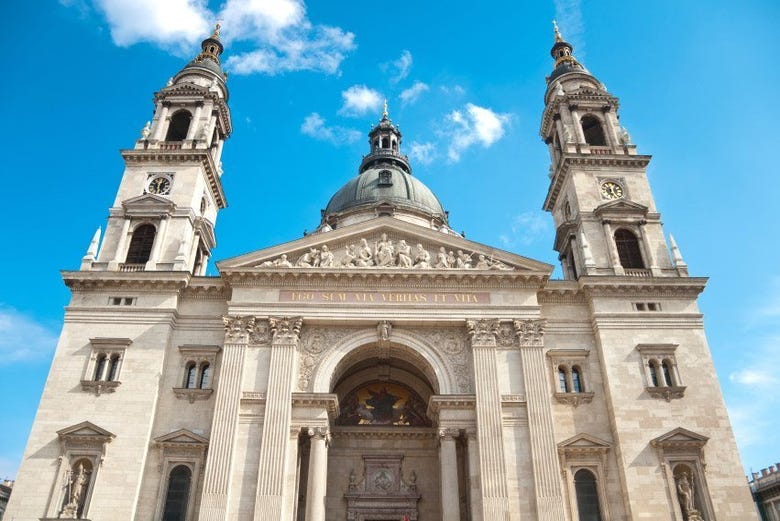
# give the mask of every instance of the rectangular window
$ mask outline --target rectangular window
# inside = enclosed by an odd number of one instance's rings
[[[118,306],[131,306],[136,304],[136,297],[129,297],[113,296],[109,298],[109,305]]]
[[[661,311],[661,304],[658,302],[633,302],[632,305],[635,311],[648,311],[657,312]]]

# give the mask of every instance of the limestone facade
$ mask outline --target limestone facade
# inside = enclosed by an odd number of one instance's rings
[[[650,156],[640,156],[616,121],[617,100],[571,56],[571,46],[557,35],[541,130],[552,156],[551,183],[544,207],[553,214],[565,280],[551,280],[551,265],[470,241],[451,231],[437,201],[374,197],[343,202],[307,237],[217,263],[219,277],[202,276],[213,244],[213,225],[224,202],[218,159],[230,131],[227,92],[219,64],[219,32],[203,42],[203,52],[158,93],[155,117],[132,150],[123,153],[128,164],[103,243],[91,245],[79,271],[63,272],[73,296],[9,507],[7,518],[20,521],[67,518],[126,521],[376,520],[536,521],[741,521],[757,519],[708,349],[697,299],[707,280],[690,276],[675,243],[668,249],[645,172]],[[377,175],[377,192],[409,174],[399,132],[386,113],[370,135],[372,149],[361,165],[361,175]],[[152,240],[144,244],[140,227],[152,226]],[[178,135],[170,132],[184,118],[189,126]]]

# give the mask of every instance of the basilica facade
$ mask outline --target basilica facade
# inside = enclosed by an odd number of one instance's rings
[[[316,231],[300,239],[216,263],[219,276],[204,276],[215,240],[214,224],[226,201],[221,182],[223,144],[232,130],[225,75],[219,63],[223,48],[217,31],[202,43],[202,52],[155,94],[155,114],[132,148],[122,151],[126,168],[103,235],[97,233],[78,270],[62,275],[73,295],[6,517],[18,521],[84,519],[99,521],[468,521],[744,521],[757,519],[705,337],[697,300],[707,279],[691,276],[672,237],[667,241],[645,172],[651,156],[640,155],[617,117],[618,99],[572,56],[572,47],[556,32],[540,130],[551,157],[549,190],[539,198],[554,220],[564,279],[553,281],[551,265],[469,240],[452,230],[439,199],[414,175],[402,148],[402,135],[386,111],[368,135],[369,148],[354,176],[329,201]]]

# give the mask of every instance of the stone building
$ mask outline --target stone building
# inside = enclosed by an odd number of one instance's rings
[[[750,487],[758,510],[762,521],[780,521],[780,462],[756,473],[752,473],[752,478],[750,482]]]
[[[543,206],[553,217],[564,280],[551,280],[553,266],[466,239],[452,230],[439,200],[412,172],[398,129],[385,112],[369,134],[369,150],[354,176],[330,199],[316,231],[300,239],[216,263],[220,276],[204,276],[215,242],[214,223],[225,204],[220,157],[232,127],[218,31],[202,43],[202,52],[155,95],[155,116],[131,149],[121,151],[126,167],[102,240],[97,233],[78,271],[63,272],[73,296],[7,514],[16,521],[68,518],[117,521],[398,520],[679,521],[740,521],[757,520],[708,348],[697,301],[707,279],[690,276],[674,240],[666,241],[645,171],[651,156],[641,155],[617,118],[618,100],[572,56],[572,47],[556,32],[540,130],[551,156],[550,182]]]

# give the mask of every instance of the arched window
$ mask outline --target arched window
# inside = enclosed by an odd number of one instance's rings
[[[172,115],[169,125],[165,141],[181,141],[186,139],[192,117],[189,111],[185,110],[179,110]]]
[[[396,140],[394,138],[392,141],[392,149],[395,151],[399,150],[398,149],[398,144]]]
[[[649,372],[650,372],[651,383],[653,387],[659,387],[658,372],[658,366],[656,360],[650,360],[648,363]]]
[[[574,480],[578,512],[580,521],[601,521],[602,519],[600,512],[598,492],[596,483],[596,479],[593,473],[585,469],[581,469],[575,473]]]
[[[118,354],[113,354],[110,358],[107,381],[116,381],[118,376],[120,357]]]
[[[186,465],[179,465],[172,470],[169,476],[162,521],[185,521],[190,490],[191,478],[191,471]]]
[[[184,384],[185,388],[192,389],[196,387],[197,377],[197,367],[195,363],[191,363],[187,365],[186,370],[185,380]]]
[[[200,389],[208,389],[210,385],[210,364],[204,363],[201,367],[199,386]]]
[[[594,116],[586,115],[581,120],[582,129],[586,143],[595,146],[605,146],[607,145],[605,137],[600,121]]]
[[[662,365],[662,369],[664,381],[665,385],[670,387],[674,386],[672,375],[671,362],[668,360],[663,360]]]
[[[127,257],[125,262],[129,264],[144,264],[149,260],[154,242],[156,231],[155,227],[150,224],[143,224],[134,230],[128,249]]]
[[[614,233],[614,238],[620,261],[622,267],[630,269],[645,269],[640,250],[639,241],[634,233],[626,229],[619,229]]]
[[[572,392],[579,393],[583,392],[582,378],[580,368],[575,366],[573,367],[571,372],[572,384]]]
[[[569,387],[567,379],[566,370],[564,366],[560,366],[558,369],[558,375],[559,391],[563,393],[569,392]]]
[[[107,361],[107,356],[104,354],[99,354],[96,359],[95,370],[93,378],[94,381],[99,381],[102,379],[106,365]]]

